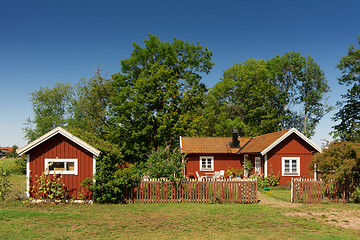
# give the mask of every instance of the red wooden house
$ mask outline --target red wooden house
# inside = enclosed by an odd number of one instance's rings
[[[28,197],[37,198],[37,192],[28,191],[36,185],[36,181],[46,169],[46,174],[62,174],[64,183],[68,191],[73,197],[78,198],[81,189],[80,185],[81,181],[89,177],[92,177],[95,172],[96,158],[101,152],[67,131],[60,127],[57,127],[24,147],[16,150],[19,155],[26,154],[27,158],[27,187]],[[85,194],[90,195],[87,189]]]
[[[180,137],[180,146],[183,152],[187,154],[187,163],[185,173],[187,177],[193,177],[197,178],[197,173],[202,177],[208,175],[212,175],[215,171],[226,170],[230,167],[241,169],[244,168],[245,159],[249,159],[254,166],[252,174],[263,174],[267,177],[272,171],[275,176],[279,176],[281,185],[287,184],[291,179],[300,177],[313,178],[313,174],[309,167],[311,159],[316,152],[321,152],[321,149],[300,132],[294,128],[286,130],[254,137],[238,137],[238,133],[235,129],[232,137]]]

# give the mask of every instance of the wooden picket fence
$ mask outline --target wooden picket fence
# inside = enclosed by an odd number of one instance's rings
[[[188,202],[207,203],[211,202],[232,203],[257,203],[257,181],[252,179],[248,180],[240,179],[242,180],[236,180],[230,181],[226,180],[212,181],[174,181],[160,180],[142,181],[135,187],[128,190],[125,200],[128,203],[173,203]]]
[[[324,201],[337,202],[343,202],[341,203],[347,202],[349,197],[348,193],[352,185],[348,185],[346,189],[341,189],[337,186],[335,182],[329,181],[330,182],[325,182],[321,180],[307,179],[292,179],[291,184],[291,202],[297,203],[301,202],[306,203],[320,203]]]

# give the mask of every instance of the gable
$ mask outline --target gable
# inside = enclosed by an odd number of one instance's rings
[[[304,135],[300,132],[294,128],[286,130],[277,132],[263,135],[256,137],[255,137],[239,152],[244,153],[259,153],[263,156],[284,141],[289,141],[291,140],[287,138],[293,134],[295,135],[300,139],[302,139],[304,145],[313,149],[313,151],[322,152],[320,148]]]
[[[86,150],[96,156],[100,155],[100,151],[85,142],[78,138],[74,136],[69,132],[60,127],[58,127],[40,137],[22,148],[17,149],[16,152],[17,154],[21,155],[26,153],[45,142],[49,141],[55,136],[59,134],[66,138],[72,142]]]

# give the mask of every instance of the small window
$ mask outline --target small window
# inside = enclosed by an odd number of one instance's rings
[[[214,159],[211,155],[210,157],[206,156],[207,157],[204,156],[200,157],[200,171],[213,171],[214,169]]]
[[[283,157],[282,160],[282,176],[300,176],[300,158],[298,157]]]
[[[48,170],[48,174],[71,174],[78,175],[78,159],[45,159],[45,168],[47,172]]]

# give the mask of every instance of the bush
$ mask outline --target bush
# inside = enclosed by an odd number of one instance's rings
[[[93,178],[88,178],[82,181],[82,185],[92,191],[92,195],[95,201],[102,203],[111,202],[115,203],[119,202],[123,202],[126,190],[131,187],[132,187],[141,181],[139,170],[133,165],[126,166],[120,146],[111,143],[98,137],[94,134],[86,132],[80,129],[72,129],[71,133],[77,136],[94,147],[101,151],[100,155],[96,158],[96,172]],[[93,179],[96,181],[94,185]]]
[[[15,159],[14,165],[10,167],[9,171],[13,174],[19,175],[26,174],[26,159],[24,155],[20,158]]]
[[[240,176],[238,177],[242,176],[243,172],[243,170],[238,168],[237,169],[233,167],[231,167],[229,166],[226,171],[227,176],[230,177],[236,177]]]
[[[45,170],[40,177],[36,181],[36,185],[34,186],[33,187],[32,191],[36,191],[38,195],[36,196],[37,198],[46,199],[48,198],[57,200],[69,198],[69,194],[62,180],[62,175],[53,175],[47,174]]]
[[[179,179],[183,177],[182,172],[181,172],[185,165],[185,157],[187,156],[182,154],[180,148],[175,148],[172,150],[170,150],[170,147],[163,148],[159,147],[157,150],[153,150],[148,156],[148,158],[146,162],[140,165],[141,171],[144,175],[148,176],[151,178],[167,178],[171,180]]]
[[[330,181],[334,181],[338,187],[335,194],[345,199],[350,198],[357,199],[357,191],[356,184],[360,179],[360,143],[341,141],[343,140],[334,140],[336,141],[326,143],[326,148],[323,149],[322,153],[316,153],[311,161],[311,169],[314,169],[314,165],[321,174],[322,178],[327,182]]]
[[[261,189],[265,188],[266,187],[273,187],[278,186],[280,182],[279,181],[280,177],[279,176],[275,176],[273,172],[271,171],[269,175],[269,176],[266,177],[262,174],[258,175],[254,175],[250,177],[254,179],[256,178],[257,180],[258,188]]]
[[[1,200],[5,200],[9,193],[10,193],[12,185],[9,180],[8,175],[9,177],[9,172],[6,172],[2,166],[2,163],[0,163],[0,198]]]

